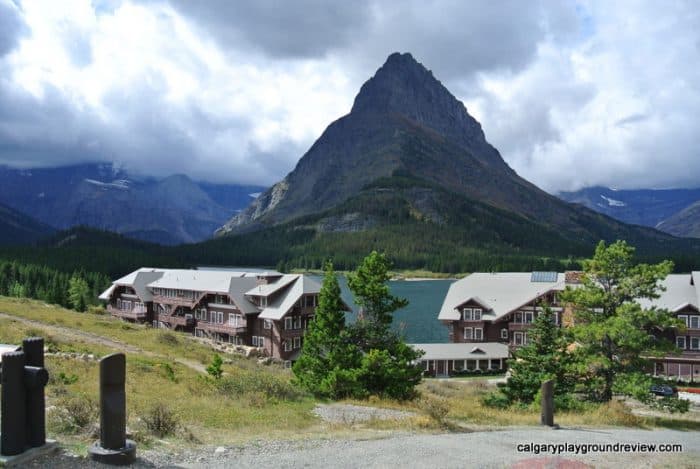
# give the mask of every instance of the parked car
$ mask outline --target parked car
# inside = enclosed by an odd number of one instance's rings
[[[671,385],[665,384],[653,384],[650,388],[650,392],[658,396],[669,397],[678,397],[678,391],[676,387]]]

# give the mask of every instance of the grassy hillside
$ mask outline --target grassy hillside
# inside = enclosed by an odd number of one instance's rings
[[[203,444],[212,445],[235,444],[262,439],[290,439],[314,437],[373,437],[397,430],[424,431],[441,431],[476,426],[539,425],[539,410],[529,408],[501,410],[483,406],[480,399],[490,388],[483,379],[446,383],[427,379],[419,388],[422,397],[414,401],[399,402],[376,399],[353,403],[364,405],[393,408],[414,412],[416,416],[405,420],[333,423],[325,423],[313,414],[313,407],[320,403],[293,385],[291,371],[272,365],[266,366],[238,355],[224,355],[224,377],[218,381],[206,377],[203,368],[210,362],[214,352],[209,346],[188,336],[122,322],[107,316],[75,312],[35,301],[0,297],[0,343],[19,343],[26,336],[45,336],[48,349],[47,364],[51,378],[47,388],[49,436],[82,453],[95,438],[93,433],[97,420],[99,357],[122,350],[127,356],[127,385],[128,428],[142,447],[157,446],[170,449]],[[676,420],[634,417],[623,404],[614,403],[606,406],[593,406],[575,414],[559,414],[556,421],[568,425],[666,426],[698,429],[698,423],[688,419]],[[162,435],[147,425],[154,415],[171,419],[173,426],[171,434]]]

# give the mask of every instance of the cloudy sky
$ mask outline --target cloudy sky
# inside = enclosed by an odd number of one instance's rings
[[[160,176],[179,172],[204,181],[272,184],[284,176],[331,121],[349,112],[356,92],[393,51],[410,52],[463,101],[508,163],[523,176],[551,192],[596,184],[625,188],[700,187],[700,11],[697,1],[486,1],[374,0],[335,1],[119,0],[0,0],[0,164],[26,167],[53,166],[92,161],[115,161],[139,173]]]

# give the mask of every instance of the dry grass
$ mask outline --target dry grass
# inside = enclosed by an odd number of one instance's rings
[[[224,378],[232,379],[228,386],[216,385],[199,373],[175,360],[181,358],[208,364],[214,351],[183,336],[119,321],[106,316],[74,312],[34,301],[0,298],[0,311],[41,322],[36,325],[27,325],[15,320],[0,318],[0,343],[20,343],[23,337],[38,335],[45,337],[50,349],[94,354],[98,357],[121,350],[77,339],[68,331],[56,329],[54,325],[85,331],[149,351],[151,356],[127,352],[127,403],[129,428],[139,431],[146,426],[141,418],[159,404],[165,402],[179,424],[177,433],[166,438],[180,445],[199,444],[233,444],[263,439],[327,436],[329,431],[336,435],[357,435],[358,429],[353,425],[323,426],[311,412],[317,401],[297,392],[290,393],[291,372],[275,366],[261,367],[253,360],[238,356],[226,356],[232,363],[224,365]],[[482,404],[482,397],[494,388],[485,380],[472,379],[453,381],[426,380],[419,386],[420,398],[406,402],[374,398],[364,401],[346,402],[415,412],[417,416],[405,419],[369,421],[362,426],[368,431],[443,431],[452,429],[539,424],[539,410],[532,408],[493,409]],[[98,398],[98,362],[47,356],[47,366],[53,378],[47,388],[48,405],[61,406],[75,396],[86,396],[94,401]],[[680,422],[674,418],[635,417],[623,403],[614,402],[603,406],[592,406],[584,412],[556,414],[555,421],[563,426],[658,426],[694,430],[700,429],[697,422]],[[61,441],[82,449],[93,439],[89,434],[60,434]]]

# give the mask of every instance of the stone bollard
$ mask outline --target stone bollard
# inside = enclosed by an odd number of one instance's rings
[[[541,392],[542,397],[541,418],[541,425],[545,425],[550,427],[554,427],[554,402],[553,381],[549,380],[542,383]]]
[[[94,444],[89,450],[91,459],[103,463],[113,465],[127,465],[133,463],[136,458],[136,444],[132,441],[126,439],[126,401],[125,384],[126,366],[125,355],[121,353],[115,353],[103,358],[100,363],[100,442]]]

